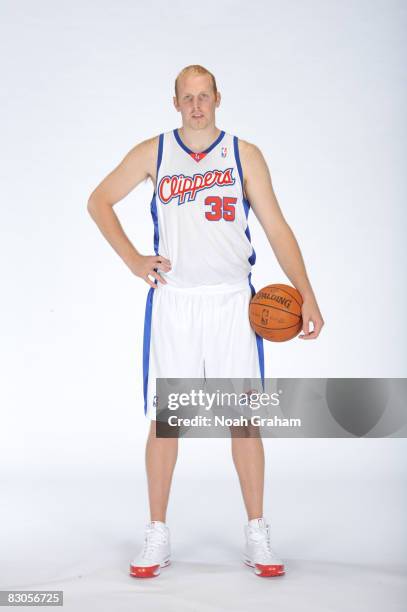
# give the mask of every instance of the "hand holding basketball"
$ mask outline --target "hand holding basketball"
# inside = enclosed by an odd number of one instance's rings
[[[302,328],[302,310],[303,300],[301,294],[293,287],[283,284],[273,284],[265,287],[258,291],[253,297],[249,306],[249,317],[251,325],[255,332],[266,340],[277,342],[281,342],[289,340],[298,335]]]
[[[324,324],[324,321],[315,298],[313,295],[307,299],[305,299],[302,308],[302,317],[303,321],[302,328],[303,334],[297,337],[304,340],[316,339],[319,335]],[[313,326],[312,332],[310,329],[310,325],[312,321]]]

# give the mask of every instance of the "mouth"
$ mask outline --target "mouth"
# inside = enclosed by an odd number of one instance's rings
[[[204,115],[202,114],[194,114],[193,113],[192,118],[196,119],[200,119],[203,118]]]

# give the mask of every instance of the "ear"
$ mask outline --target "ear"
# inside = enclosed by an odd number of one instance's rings
[[[173,96],[173,102],[175,109],[179,112],[180,110],[177,100],[176,96]]]
[[[221,95],[219,91],[217,92],[216,101],[216,107],[219,107],[221,100]]]

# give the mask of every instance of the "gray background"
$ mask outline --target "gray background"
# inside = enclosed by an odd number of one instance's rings
[[[4,588],[65,588],[65,608],[78,610],[128,608],[183,610],[247,610],[248,604],[285,610],[308,609],[402,610],[401,573],[406,561],[405,439],[267,440],[265,515],[272,523],[272,542],[290,569],[283,581],[259,581],[240,562],[245,514],[227,440],[182,440],[168,516],[173,536],[173,564],[158,581],[134,582],[127,577],[128,560],[138,551],[148,513],[143,450],[149,424],[144,417],[142,396],[142,335],[147,284],[135,278],[103,239],[85,211],[88,194],[137,142],[181,124],[172,104],[173,82],[181,67],[200,62],[215,73],[223,98],[216,125],[258,145],[267,159],[279,203],[298,240],[326,325],[318,341],[265,344],[266,377],[403,377],[406,373],[404,279],[405,157],[405,3],[396,1],[310,2],[291,1],[143,2],[72,1],[1,3],[2,121],[2,318],[0,475],[6,495],[1,524],[1,578]],[[115,207],[127,233],[142,253],[153,254],[153,228],[149,208],[153,187],[146,182]],[[272,282],[288,282],[252,212],[249,221],[257,259],[252,278],[256,289]],[[236,599],[236,582],[242,589]],[[336,600],[339,589],[345,601]]]

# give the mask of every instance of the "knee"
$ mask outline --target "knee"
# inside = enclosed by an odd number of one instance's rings
[[[232,440],[236,440],[248,438],[260,438],[261,436],[260,430],[259,426],[251,424],[240,426],[230,426],[231,436]]]
[[[177,441],[179,436],[179,427],[170,426],[164,422],[152,420],[150,427],[149,437],[155,439],[161,439],[165,438],[170,439]]]

